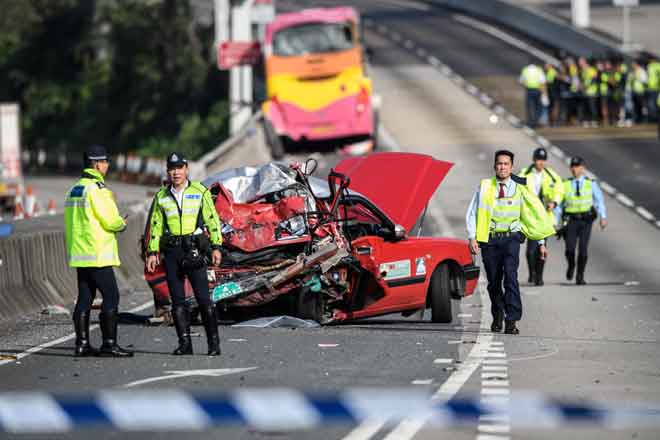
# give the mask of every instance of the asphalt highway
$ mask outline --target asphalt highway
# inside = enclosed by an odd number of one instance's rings
[[[660,402],[660,340],[660,276],[655,255],[660,245],[660,232],[608,197],[611,226],[604,232],[594,231],[586,287],[576,287],[563,280],[562,242],[551,241],[545,287],[534,287],[521,283],[525,310],[519,337],[489,334],[490,318],[483,319],[484,287],[482,279],[478,294],[454,308],[455,319],[452,325],[435,325],[418,318],[393,317],[317,329],[253,329],[224,326],[221,330],[223,356],[213,359],[200,355],[180,359],[169,355],[175,344],[174,329],[125,323],[120,329],[120,342],[137,351],[134,360],[72,359],[72,339],[43,349],[19,361],[0,365],[1,390],[90,391],[105,387],[141,388],[224,391],[240,387],[282,386],[308,390],[333,390],[359,386],[418,386],[447,398],[457,394],[505,398],[513,391],[530,389],[556,397],[603,400],[627,406],[634,402]],[[504,45],[468,31],[449,17],[448,12],[418,1],[366,0],[358,3],[368,19],[367,38],[374,50],[371,70],[377,91],[383,96],[383,141],[391,148],[430,154],[456,163],[430,206],[431,234],[465,237],[463,214],[480,177],[491,175],[492,152],[506,144],[520,157],[529,157],[534,147],[527,136],[499,119],[493,122],[492,114],[429,63],[428,56],[435,56],[459,71],[461,61],[467,70],[480,68],[472,59],[481,54],[492,74],[501,74],[506,59],[525,59]],[[444,433],[419,424],[339,426],[309,432],[265,433],[243,428],[218,429],[203,433],[159,434],[92,433],[96,438],[207,438],[414,439],[598,438],[658,438],[660,432],[637,429],[614,431],[565,429],[522,431],[506,421],[482,420],[478,425]],[[0,330],[1,353],[14,354],[70,334],[69,316],[34,315]],[[150,314],[149,294],[143,285],[123,294],[123,309],[137,315]],[[268,157],[262,149],[241,151],[244,160],[252,163]],[[25,437],[20,438],[89,438],[89,432]],[[338,160],[333,153],[319,156],[325,169]],[[195,370],[228,369],[221,373],[185,374]],[[203,353],[204,335],[194,341],[196,352]],[[325,5],[334,2],[306,1],[295,5]],[[615,177],[606,169],[594,170],[610,180]],[[567,168],[557,163],[558,171],[565,176]],[[527,274],[521,262],[521,281]]]

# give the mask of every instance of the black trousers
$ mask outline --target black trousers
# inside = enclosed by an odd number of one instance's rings
[[[78,296],[74,312],[74,319],[79,319],[81,314],[90,311],[97,290],[100,291],[103,299],[102,311],[107,313],[118,308],[119,300],[119,291],[112,265],[106,267],[95,267],[77,268]]]
[[[584,219],[570,219],[566,227],[565,237],[566,249],[566,256],[575,255],[576,247],[578,247],[578,255],[582,257],[588,257],[588,248],[592,227],[593,221]]]
[[[540,252],[540,246],[538,242],[533,240],[528,240],[526,246],[526,256],[528,260],[534,261],[535,264],[541,257]],[[530,274],[535,271],[535,267],[529,267]],[[547,240],[545,246],[548,246]]]
[[[488,282],[487,288],[491,303],[491,311],[494,318],[503,312],[506,320],[519,321],[522,316],[522,305],[518,281],[519,256],[521,240],[521,234],[515,234],[514,236],[495,239],[491,238],[488,243],[480,243],[483,262]]]
[[[192,286],[197,303],[201,306],[208,306],[212,304],[209,291],[206,266],[199,269],[193,270],[183,271],[180,266],[180,262],[184,255],[183,249],[179,247],[174,248],[169,248],[164,251],[164,263],[167,283],[170,294],[173,307],[181,306],[185,306],[185,295],[184,286],[185,278],[187,277]]]

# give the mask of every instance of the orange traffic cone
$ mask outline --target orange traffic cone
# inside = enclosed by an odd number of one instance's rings
[[[26,193],[24,198],[25,208],[25,217],[28,218],[33,217],[35,213],[36,198],[34,194],[33,187],[29,184],[26,188]]]
[[[48,205],[47,210],[47,214],[50,215],[54,215],[56,214],[56,210],[55,201],[52,199],[50,199]]]

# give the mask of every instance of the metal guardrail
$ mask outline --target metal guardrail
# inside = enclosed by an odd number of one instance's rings
[[[558,19],[553,19],[545,15],[539,14],[524,7],[500,0],[425,0],[429,3],[451,8],[507,27],[542,42],[549,43],[554,47],[575,55],[588,57],[616,53],[621,53],[617,47],[604,41],[595,39],[595,37],[577,29]]]

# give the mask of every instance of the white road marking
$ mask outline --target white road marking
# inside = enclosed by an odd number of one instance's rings
[[[192,370],[185,370],[165,371],[166,375],[152,377],[128,383],[122,386],[125,388],[129,388],[149,383],[192,376],[197,376],[218,377],[227,375],[240,373],[256,369],[259,367],[250,367],[246,368],[234,368],[214,369]]]
[[[484,358],[494,358],[505,359],[506,357],[506,353],[496,352],[485,352],[483,355]],[[489,359],[484,359],[487,360]]]
[[[433,361],[434,364],[449,364],[454,362],[454,359],[444,358],[438,358]]]
[[[343,438],[342,440],[366,440],[371,438],[376,434],[385,426],[385,422],[377,421],[365,421],[359,425]]]
[[[457,314],[457,317],[460,318],[471,318],[472,316],[472,314],[466,313],[461,313]]]
[[[492,346],[503,346],[504,344],[504,342],[502,341],[493,341],[489,344]]]
[[[504,351],[504,347],[502,346],[492,346],[492,345],[485,351],[496,352],[502,352]]]
[[[480,424],[477,431],[492,434],[503,434],[510,433],[510,424],[491,424],[493,425],[486,424],[482,425]]]
[[[502,379],[507,379],[508,377],[508,372],[482,372],[481,377],[486,380],[491,379],[497,378]]]
[[[507,440],[510,438],[509,436],[497,435],[480,434],[475,438],[478,440]]]
[[[505,372],[509,371],[507,366],[491,365],[482,365],[482,371],[501,372]]]
[[[500,396],[503,395],[509,395],[511,391],[507,388],[482,388],[481,393],[483,395],[491,396],[496,395]]]
[[[604,181],[599,181],[599,184],[602,190],[608,194],[608,195],[613,196],[617,193],[617,190],[612,186],[608,183]]]
[[[622,193],[618,193],[616,197],[617,200],[624,205],[630,208],[634,208],[635,204],[629,197]]]
[[[636,212],[642,217],[648,221],[652,221],[651,222],[655,221],[655,216],[647,210],[644,208],[640,206],[636,207]]]
[[[428,385],[432,384],[433,380],[434,379],[416,379],[411,382],[411,384],[416,385]]]
[[[460,14],[454,14],[452,17],[454,20],[495,37],[514,47],[523,51],[545,62],[558,66],[560,64],[559,60],[515,37],[491,25],[482,22],[470,17]]]
[[[18,361],[32,354],[37,353],[47,348],[57,345],[75,338],[75,332],[59,338],[30,348],[16,355],[16,359],[13,359],[0,361],[0,366]],[[135,313],[143,310],[153,305],[153,300],[149,301],[125,312],[128,313]],[[97,323],[90,326],[90,332],[100,327]]]
[[[461,340],[453,340],[446,342],[451,345],[457,344],[461,344],[464,342]]]
[[[482,380],[482,386],[485,387],[509,387],[509,381],[507,380],[492,380],[484,379],[486,380]]]
[[[508,360],[506,359],[485,359],[481,362],[485,365],[506,365],[508,364]]]

